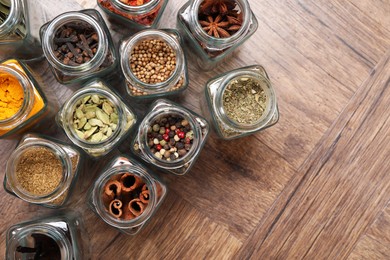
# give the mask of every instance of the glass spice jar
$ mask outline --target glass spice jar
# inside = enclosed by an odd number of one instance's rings
[[[14,59],[10,59],[0,63],[0,103],[5,104],[0,107],[0,138],[9,138],[14,137],[34,125],[36,126],[41,119],[48,115],[51,109],[49,109],[49,103],[37,82],[32,75],[28,67],[21,61]]]
[[[56,117],[57,124],[63,129],[65,133],[72,142],[93,157],[97,157],[102,156],[108,153],[125,138],[136,121],[136,116],[128,106],[101,80],[95,80],[88,83],[82,88],[75,92],[69,100],[65,102]]]
[[[28,5],[25,0],[2,0],[0,3],[0,59],[11,58],[18,58],[24,60],[30,60],[43,57],[42,50],[37,35],[33,35],[29,17]]]
[[[195,113],[168,100],[161,99],[154,102],[149,111],[140,125],[136,137],[133,142],[131,148],[134,153],[146,162],[159,169],[178,175],[183,175],[189,171],[199,155],[207,139],[209,128],[207,121]]]
[[[66,84],[74,83],[86,80],[90,78],[106,75],[113,71],[116,66],[117,60],[113,42],[109,31],[101,15],[96,10],[90,9],[78,11],[63,13],[41,27],[40,34],[43,51],[57,80],[61,83]]]
[[[7,161],[6,172],[3,185],[7,192],[18,197],[23,200],[31,203],[38,204],[51,208],[57,208],[63,206],[69,197],[78,175],[82,161],[82,155],[78,149],[70,145],[51,138],[32,134],[27,134],[22,139]]]
[[[254,65],[234,70],[218,76],[208,81],[205,88],[205,94],[201,106],[206,117],[212,122],[219,137],[227,140],[246,136],[264,129],[276,124],[279,119],[279,113],[277,104],[276,95],[265,70],[261,65]]]
[[[156,28],[164,10],[168,1],[169,0],[139,0],[135,1],[131,0],[97,0],[99,7],[111,17],[130,24],[138,29],[149,28]]]
[[[179,11],[177,17],[177,22],[179,30],[182,34],[188,47],[187,53],[192,56],[202,70],[209,70],[214,68],[232,54],[234,50],[246,41],[257,30],[258,24],[257,20],[247,0],[228,0],[224,1],[204,0],[194,0],[186,3]],[[219,27],[212,26],[217,20]]]
[[[85,231],[84,226],[79,216],[73,213],[60,213],[59,215],[42,218],[21,223],[12,226],[7,230],[6,239],[6,260],[27,259],[59,259],[66,260],[87,259],[89,254],[88,247],[86,246]]]
[[[141,165],[137,162],[125,156],[118,156],[110,162],[91,188],[89,194],[89,204],[93,211],[98,214],[103,221],[112,226],[127,234],[136,235],[156,211],[165,197],[167,191],[166,186]]]
[[[123,41],[120,48],[121,58],[121,68],[126,80],[127,90],[128,94],[133,97],[148,98],[167,95],[174,94],[184,91],[188,85],[188,79],[187,64],[185,56],[181,46],[181,38],[178,31],[172,29],[162,30],[149,29],[140,32]],[[149,55],[146,61],[144,55]]]

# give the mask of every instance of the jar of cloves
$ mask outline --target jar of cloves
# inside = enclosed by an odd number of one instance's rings
[[[138,129],[138,132],[132,144],[132,151],[144,161],[158,169],[178,175],[183,175],[189,171],[199,155],[207,139],[209,128],[207,121],[195,113],[168,100],[161,99],[154,102]]]
[[[121,58],[121,68],[126,80],[128,94],[133,97],[147,98],[175,94],[185,90],[188,85],[187,64],[185,56],[181,46],[181,38],[178,31],[172,29],[166,30],[161,30],[149,29],[140,32],[123,41],[120,48]]]
[[[92,9],[63,13],[41,27],[40,34],[43,51],[57,80],[61,83],[66,84],[74,83],[101,76],[106,75],[113,71],[116,65],[116,54],[110,33],[100,13]]]
[[[147,28],[156,28],[164,10],[168,1],[169,0],[96,0],[101,9],[108,14],[111,18],[131,24],[134,27],[138,29]]]
[[[57,208],[63,206],[69,197],[76,181],[82,160],[81,152],[73,146],[51,138],[32,134],[28,134],[23,137],[17,147],[12,153],[7,162],[6,167],[6,172],[4,180],[4,187],[7,192],[18,197],[26,202],[42,205],[51,208]]]
[[[80,217],[73,213],[61,213],[56,216],[51,216],[17,224],[8,228],[6,236],[6,260],[31,259],[59,259],[63,260],[86,259],[89,257],[89,251],[85,240],[86,233]]]
[[[205,96],[202,100],[201,108],[205,108],[203,112],[206,116],[212,122],[219,137],[223,139],[232,139],[242,137],[259,131],[269,127],[277,123],[279,116],[276,95],[265,70],[261,65],[255,65],[231,71],[216,77],[208,81],[205,88]]]
[[[54,109],[53,104],[49,107],[49,102],[46,98],[39,85],[33,76],[29,68],[22,62],[15,59],[0,62],[0,138],[13,138],[27,129],[33,126],[37,127],[40,120],[49,115]]]
[[[93,157],[99,157],[108,153],[124,139],[127,135],[136,121],[136,116],[130,108],[123,102],[121,98],[110,89],[107,84],[100,80],[95,80],[88,83],[82,88],[75,92],[69,100],[65,102],[56,117],[57,124],[63,129],[65,133],[72,142]]]
[[[39,40],[39,35],[35,33],[32,22],[38,23],[39,17],[34,18],[34,21],[30,21],[30,17],[28,4],[26,0],[2,0],[0,3],[0,59],[12,58],[16,58],[24,60],[30,60],[42,58],[43,55]],[[42,19],[45,16],[41,15]]]
[[[152,216],[160,205],[165,196],[167,191],[166,186],[141,165],[137,162],[125,156],[118,156],[110,162],[91,188],[89,195],[89,204],[93,211],[97,213],[103,221],[110,225],[127,234],[134,235],[139,232],[144,225]]]
[[[214,68],[232,54],[234,50],[248,39],[257,30],[258,24],[257,20],[251,9],[247,0],[224,0],[220,1],[208,0],[194,0],[186,3],[179,11],[177,17],[177,21],[178,27],[184,38],[188,47],[187,51],[197,63],[202,70],[209,70]]]

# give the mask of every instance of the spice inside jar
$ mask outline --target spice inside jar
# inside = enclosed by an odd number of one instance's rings
[[[4,23],[7,19],[10,13],[11,6],[11,2],[6,0],[4,1],[0,1],[0,25]]]
[[[0,121],[5,120],[14,116],[21,108],[23,104],[24,98],[24,90],[17,78],[10,74],[4,73],[0,73]]]

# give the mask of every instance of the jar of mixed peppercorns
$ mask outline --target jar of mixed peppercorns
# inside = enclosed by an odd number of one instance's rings
[[[212,69],[229,56],[233,51],[250,37],[257,30],[258,24],[255,16],[251,10],[247,0],[194,0],[188,2],[179,10],[177,18],[178,27],[184,37],[189,48],[188,53],[192,55],[194,60],[196,60],[200,68],[206,70]]]
[[[80,151],[71,145],[63,143],[58,140],[51,139],[45,137],[29,134],[23,137],[17,147],[12,153],[7,162],[4,183],[5,190],[11,194],[16,196],[25,201],[41,205],[52,208],[57,208],[65,204],[75,183],[80,167],[82,161],[82,157]]]
[[[63,105],[56,117],[57,124],[62,127],[65,133],[72,142],[93,157],[98,157],[108,153],[125,138],[136,121],[136,116],[128,106],[122,101],[120,97],[111,90],[104,81],[96,80],[89,83],[84,87],[75,92],[71,98]]]
[[[139,232],[140,230],[156,211],[166,194],[167,190],[164,184],[162,183],[139,163],[125,156],[119,156],[109,163],[103,172],[90,190],[90,194],[89,203],[92,209],[108,224],[127,234],[133,235]]]
[[[189,171],[191,167],[196,160],[205,143],[209,131],[209,127],[207,121],[193,112],[170,101],[161,99],[153,103],[148,113],[138,128],[138,132],[132,146],[132,151],[146,162],[151,164],[155,167],[177,175],[182,175]]]
[[[144,28],[153,28],[157,27],[159,21],[168,1],[169,0],[97,0],[98,5],[111,17],[122,21],[127,22],[139,29]]]
[[[232,139],[245,136],[259,131],[278,123],[279,115],[275,93],[265,69],[259,65],[255,65],[231,71],[213,78],[206,84],[205,93],[203,100],[202,108],[205,108],[204,112],[213,124],[216,131],[219,136],[224,139]]]
[[[56,216],[47,217],[26,222],[15,225],[9,228],[6,235],[6,260],[27,259],[60,259],[64,260],[81,259],[87,259],[89,255],[89,249],[86,244],[86,233],[83,225],[80,219],[75,213],[61,213]]]
[[[77,82],[91,78],[106,75],[114,69],[116,64],[116,54],[109,30],[102,17],[96,10],[89,9],[76,12],[69,12],[61,14],[50,22],[43,25],[40,30],[43,51],[57,80],[61,83],[68,84]]]
[[[181,38],[178,31],[170,29],[168,30],[159,30],[149,29],[140,32],[127,39],[122,42],[120,50],[121,56],[121,68],[126,80],[127,90],[130,96],[143,98],[147,98],[178,93],[186,89],[188,85],[187,65],[185,56],[181,46]]]

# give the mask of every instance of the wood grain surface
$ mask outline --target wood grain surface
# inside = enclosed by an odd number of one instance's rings
[[[318,0],[289,0],[283,1],[261,0],[248,0],[259,22],[259,29],[227,62],[210,71],[201,71],[189,60],[190,85],[186,92],[174,100],[201,114],[199,98],[208,79],[226,71],[253,64],[262,64],[266,69],[277,94],[280,112],[278,124],[258,134],[228,142],[220,140],[212,133],[197,162],[188,174],[180,177],[157,172],[168,186],[168,196],[146,227],[137,236],[126,236],[107,225],[89,209],[86,203],[86,192],[110,158],[119,153],[127,153],[131,137],[124,141],[118,150],[98,162],[87,161],[66,210],[78,211],[84,221],[91,259],[344,259],[390,259],[390,53],[390,1],[384,0]],[[0,256],[5,254],[5,235],[8,227],[19,222],[56,213],[52,210],[23,202],[0,189]],[[86,8],[98,8],[95,1],[79,0],[38,0],[43,15],[36,18],[48,21],[61,12]],[[64,86],[56,83],[46,61],[30,64],[43,83],[45,91],[55,93],[60,106],[78,86]],[[161,28],[175,28],[177,10],[184,4],[185,0],[170,0],[162,19]],[[4,178],[4,166],[17,140],[1,140],[0,178]],[[116,45],[124,37],[134,33],[130,28],[110,23],[107,19]],[[67,140],[52,119],[45,129],[37,128],[32,131],[55,136],[63,140]],[[125,86],[118,73],[107,79],[116,90],[123,93]],[[126,97],[126,100],[142,118],[148,104],[141,104]]]

